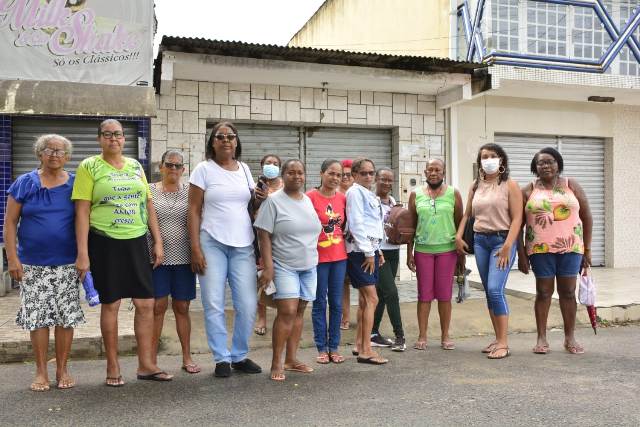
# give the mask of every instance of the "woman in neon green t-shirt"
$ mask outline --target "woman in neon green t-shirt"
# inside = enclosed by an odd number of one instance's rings
[[[90,269],[101,301],[101,328],[107,360],[107,372],[106,385],[115,387],[124,385],[118,361],[118,341],[117,320],[121,298],[132,298],[135,306],[135,331],[139,364],[137,372],[138,379],[161,381],[171,380],[172,376],[161,370],[153,360],[153,316],[154,300],[146,238],[147,228],[151,231],[154,242],[154,268],[162,263],[164,257],[162,242],[157,219],[152,203],[150,190],[142,167],[138,161],[122,156],[125,138],[122,125],[116,120],[110,119],[102,122],[99,127],[98,140],[102,149],[102,154],[84,159],[77,170],[72,196],[76,204],[76,235],[78,250],[76,266],[82,279]]]

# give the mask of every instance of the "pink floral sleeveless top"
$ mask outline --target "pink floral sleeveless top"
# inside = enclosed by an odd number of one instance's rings
[[[525,206],[526,226],[525,241],[528,255],[546,253],[584,253],[583,228],[579,215],[580,205],[572,190],[568,187],[568,178],[559,178],[553,189],[549,190],[545,189],[538,179],[534,182],[533,189]]]

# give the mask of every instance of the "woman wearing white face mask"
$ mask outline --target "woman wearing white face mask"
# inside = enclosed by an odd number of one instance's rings
[[[280,173],[281,159],[276,154],[267,154],[262,159],[260,163],[262,169],[262,173],[258,180],[258,186],[265,186],[262,188],[266,191],[268,195],[283,188],[283,182]],[[265,335],[267,331],[266,324],[266,306],[258,301],[257,312],[257,318],[254,330],[256,334],[261,336]],[[260,258],[258,261],[259,265],[262,265]]]
[[[477,158],[478,174],[470,190],[464,215],[459,225],[456,237],[456,248],[459,254],[467,254],[469,249],[463,238],[465,226],[470,217],[474,217],[474,252],[477,266],[486,294],[489,312],[495,333],[495,340],[482,350],[491,359],[501,359],[510,355],[507,339],[508,319],[508,309],[504,291],[509,272],[514,261],[517,246],[515,244],[522,221],[522,194],[516,182],[509,178],[508,158],[502,147],[491,142],[480,147]]]

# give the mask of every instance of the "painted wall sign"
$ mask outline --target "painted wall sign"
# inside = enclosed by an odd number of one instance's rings
[[[0,0],[0,79],[13,79],[80,82],[101,84],[151,86],[152,81],[152,66],[154,23],[153,0]]]

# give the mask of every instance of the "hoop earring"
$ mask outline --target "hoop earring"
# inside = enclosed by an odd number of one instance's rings
[[[503,167],[505,166],[500,166],[498,170],[499,173],[502,174],[507,170]]]

